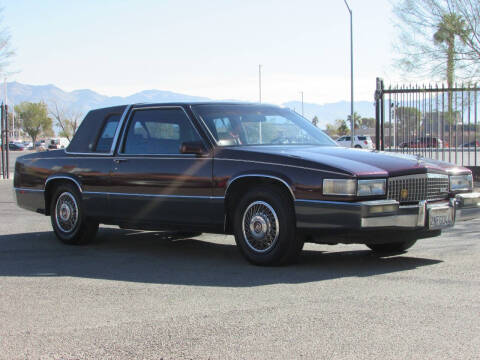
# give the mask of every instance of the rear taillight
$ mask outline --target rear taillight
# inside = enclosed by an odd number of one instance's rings
[[[364,143],[366,145],[368,145],[368,141],[365,140]]]

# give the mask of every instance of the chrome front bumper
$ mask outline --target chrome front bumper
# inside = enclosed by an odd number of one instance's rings
[[[362,204],[368,208],[366,216],[361,218],[361,228],[393,227],[406,228],[427,228],[431,230],[435,230],[453,226],[456,221],[461,221],[468,220],[480,217],[480,193],[467,193],[455,195],[456,197],[444,202],[427,203],[426,201],[422,201],[417,205],[400,206],[398,202],[394,200],[386,200],[363,202]],[[391,206],[392,211],[391,215],[380,210],[375,214],[376,210],[372,211],[376,207],[380,208],[383,206]]]
[[[401,205],[395,200],[380,200],[348,203],[344,202],[305,200],[295,200],[295,207],[297,222],[297,228],[304,230],[327,229],[361,229],[370,230],[378,228],[437,230],[453,226],[456,221],[468,220],[480,217],[480,193],[457,194],[456,197],[448,200],[430,203],[426,201],[422,201],[414,205]]]
[[[456,220],[461,221],[466,220],[470,220],[475,218],[480,217],[480,192],[470,193],[460,194],[456,196]]]

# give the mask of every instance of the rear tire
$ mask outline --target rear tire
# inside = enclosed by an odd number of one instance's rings
[[[298,258],[304,244],[303,237],[297,236],[295,214],[290,197],[278,186],[258,186],[249,191],[243,196],[234,210],[233,219],[235,241],[242,255],[250,262],[256,265],[282,265],[295,262]]]
[[[359,145],[355,145],[355,148],[360,149],[362,149],[362,146]]]
[[[367,248],[368,246],[373,252],[378,253],[385,254],[390,253],[388,254],[402,253],[404,252],[415,244],[417,240],[415,239],[411,240],[395,242],[383,244],[367,244]]]
[[[65,244],[74,245],[80,245],[87,244],[93,241],[98,230],[99,223],[86,217],[80,194],[77,188],[71,184],[65,183],[55,188],[51,199],[50,206],[51,221],[54,232],[58,239]]]

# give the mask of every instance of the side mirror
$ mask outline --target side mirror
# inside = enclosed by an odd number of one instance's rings
[[[201,141],[193,141],[191,142],[183,142],[180,147],[180,153],[183,154],[189,154],[202,155],[206,153],[206,149]]]

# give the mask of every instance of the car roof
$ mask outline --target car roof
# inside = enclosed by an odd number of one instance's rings
[[[136,103],[124,104],[115,106],[92,109],[92,111],[115,109],[119,107],[134,106],[139,107],[162,106],[185,106],[208,105],[236,105],[257,106],[259,105],[266,106],[282,107],[274,104],[264,103],[249,102],[233,101],[188,101],[190,102],[182,101],[179,102],[148,102]]]

